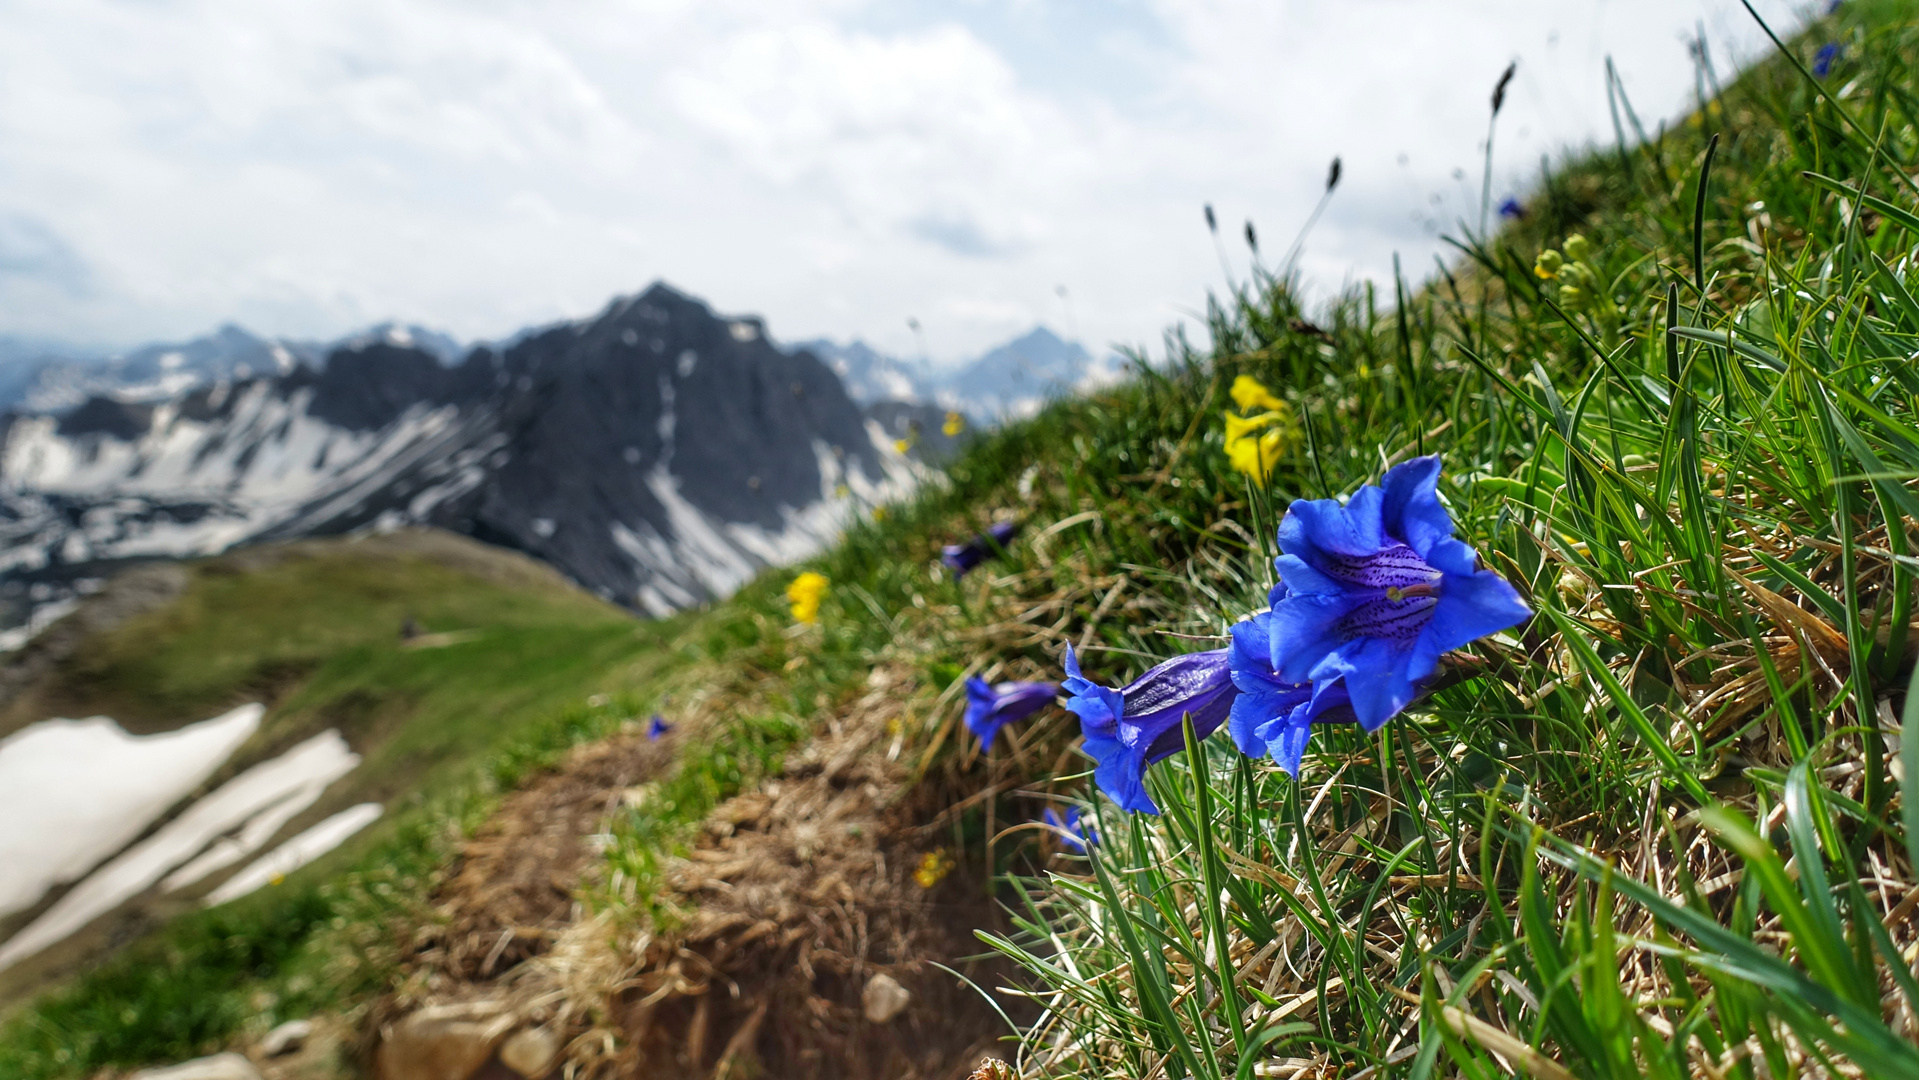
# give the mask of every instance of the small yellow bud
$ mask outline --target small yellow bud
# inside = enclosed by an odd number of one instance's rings
[[[793,618],[800,623],[811,624],[818,622],[821,603],[829,587],[829,579],[823,575],[812,571],[806,571],[797,576],[785,592]]]
[[[928,853],[924,856],[920,865],[913,873],[914,880],[924,889],[932,889],[954,869],[956,864],[944,850],[940,849]]]
[[[1547,249],[1540,253],[1536,260],[1534,270],[1538,277],[1545,280],[1550,280],[1557,277],[1564,265],[1564,260],[1558,251]]]
[[[1590,246],[1588,242],[1583,236],[1576,234],[1567,237],[1563,245],[1564,252],[1567,258],[1575,262],[1586,262],[1590,253]]]

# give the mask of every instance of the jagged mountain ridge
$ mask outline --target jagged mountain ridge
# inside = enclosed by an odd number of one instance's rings
[[[54,412],[74,408],[93,395],[143,402],[160,402],[203,384],[221,380],[289,373],[297,365],[321,366],[330,352],[380,341],[422,348],[449,364],[461,359],[467,351],[452,337],[429,328],[388,322],[373,326],[330,343],[258,335],[236,324],[226,324],[205,335],[184,341],[151,343],[112,355],[42,342],[24,341],[0,344],[0,407],[21,407],[34,412]]]
[[[870,406],[883,401],[899,401],[956,410],[991,419],[1031,415],[1052,395],[1090,389],[1117,379],[1124,365],[1115,356],[1095,360],[1079,343],[1065,340],[1043,325],[958,366],[937,368],[923,360],[914,363],[880,352],[859,339],[843,344],[824,339],[804,342],[794,348],[818,354],[836,371],[855,400]]]
[[[853,505],[899,495],[915,481],[916,467],[847,395],[833,371],[809,353],[775,349],[757,319],[720,317],[694,299],[658,283],[640,295],[614,301],[601,315],[524,335],[503,349],[477,348],[457,364],[383,334],[333,351],[321,366],[300,362],[285,374],[217,381],[153,403],[98,395],[63,415],[21,412],[0,417],[0,573],[129,556],[205,554],[240,543],[418,523],[435,525],[527,551],[611,599],[657,615],[726,595],[765,566],[801,559],[834,536]]]

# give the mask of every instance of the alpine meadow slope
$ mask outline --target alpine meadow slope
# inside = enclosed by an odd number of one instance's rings
[[[594,851],[568,883],[576,904],[522,942],[464,908],[463,869],[533,859],[511,844],[456,856],[458,839],[516,835],[475,811],[419,852],[376,904],[342,902],[309,873],[288,880],[311,903],[296,934],[212,909],[133,962],[113,964],[22,1010],[0,1034],[0,1068],[46,1078],[253,1043],[264,1024],[312,1011],[341,1017],[374,1044],[429,1006],[485,998],[526,1026],[560,1031],[571,1074],[964,1075],[977,1059],[915,1057],[941,1019],[970,1018],[938,995],[967,971],[1008,1035],[983,1077],[1586,1077],[1919,1076],[1912,952],[1919,937],[1919,810],[1902,791],[1919,766],[1913,674],[1919,315],[1909,272],[1919,244],[1919,27],[1901,2],[1853,0],[1732,82],[1684,123],[1648,138],[1617,87],[1618,143],[1559,164],[1492,235],[1460,231],[1458,261],[1430,281],[1356,290],[1310,309],[1277,271],[1212,302],[1208,347],[1170,337],[1164,363],[983,437],[925,486],[796,569],[760,574],[726,602],[664,622],[649,666],[610,697],[574,700],[505,753],[492,781],[531,797],[618,748],[622,723],[657,713],[684,740],[644,785],[604,787]],[[986,747],[966,729],[967,679],[1061,683],[1069,646],[1086,680],[1115,688],[1166,660],[1226,648],[1235,627],[1269,609],[1284,522],[1298,500],[1358,498],[1395,466],[1437,455],[1436,500],[1459,538],[1534,614],[1443,657],[1404,710],[1370,731],[1329,714],[1287,766],[1220,735],[1170,728],[1169,754],[1131,777],[1160,813],[1122,813],[1079,748],[1082,725],[1059,707],[1007,724]],[[188,1029],[145,1011],[194,955],[263,941],[219,1013]],[[386,943],[350,989],[322,992],[307,981],[350,942]],[[1019,525],[961,577],[940,551],[1006,521]],[[865,991],[883,974],[920,1004],[869,1024]],[[813,889],[793,913],[763,900],[774,870]],[[490,962],[462,936],[476,926],[511,944]],[[954,948],[927,927],[980,931],[973,950]]]

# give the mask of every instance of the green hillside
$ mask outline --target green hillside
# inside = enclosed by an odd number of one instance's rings
[[[83,980],[77,998],[45,1003],[9,1030],[42,1048],[15,1065],[6,1056],[24,1053],[17,1040],[0,1049],[0,1074],[29,1075],[39,1069],[186,1054],[248,1015],[239,976],[294,961],[303,942],[349,901],[320,887],[355,865],[420,887],[453,835],[446,826],[485,811],[495,758],[510,746],[522,756],[565,736],[547,731],[565,704],[638,682],[669,623],[644,623],[576,589],[541,563],[446,534],[409,530],[391,535],[251,549],[189,565],[180,594],[77,643],[6,709],[9,728],[49,716],[109,715],[140,734],[168,730],[253,700],[270,705],[262,726],[205,785],[204,791],[320,732],[337,728],[363,763],[285,827],[287,836],[351,804],[377,800],[389,809],[383,819],[281,886],[209,912],[189,914],[204,886],[173,896],[142,898],[93,928],[7,971],[0,983],[0,1007],[97,964],[130,935],[177,915],[185,917]],[[355,902],[379,909],[409,901],[349,888]],[[410,619],[418,632],[408,641],[400,631]],[[15,929],[34,912],[12,916]]]
[[[393,727],[389,778],[434,755],[434,731],[510,703],[472,732],[498,766],[437,789],[445,797],[266,895],[188,918],[15,1016],[0,1039],[0,1074],[51,1077],[208,1051],[258,1021],[249,993],[272,991],[271,1019],[354,1007],[388,988],[455,828],[475,826],[494,794],[654,707],[702,726],[657,795],[618,813],[602,866],[580,884],[586,912],[621,933],[670,935],[685,918],[664,873],[718,801],[779,770],[786,751],[881,691],[900,696],[897,743],[964,878],[993,885],[1016,919],[983,943],[1018,962],[1043,1014],[1003,1055],[1025,1076],[1787,1076],[1917,1076],[1919,812],[1901,793],[1919,743],[1899,741],[1914,666],[1912,517],[1919,516],[1919,304],[1907,274],[1919,237],[1919,28],[1908,4],[1859,0],[1820,20],[1675,130],[1644,139],[1625,100],[1618,144],[1560,164],[1496,235],[1459,237],[1459,258],[1440,277],[1305,306],[1292,279],[1269,274],[1215,301],[1208,348],[1176,338],[1129,382],[985,436],[912,504],[887,508],[806,569],[829,578],[816,623],[795,624],[784,594],[795,572],[769,574],[714,610],[641,629],[589,604],[518,608],[486,671],[449,647],[439,676],[384,655],[407,610],[438,632],[491,623],[421,589],[340,617],[379,626],[380,641],[286,617],[301,584],[254,618],[283,632],[240,632],[188,619],[190,669],[173,674],[158,622],[89,660],[88,692],[205,707],[270,670],[297,672],[276,714],[291,723],[366,693],[366,716],[437,717]],[[1268,607],[1279,523],[1294,500],[1348,497],[1423,454],[1440,458],[1439,490],[1460,537],[1527,602],[1532,618],[1447,655],[1412,705],[1371,734],[1339,721],[1315,725],[1297,779],[1219,733],[1150,767],[1146,784],[1162,815],[1125,814],[1098,792],[1072,716],[1053,708],[1008,729],[990,755],[962,728],[959,678],[1060,680],[1069,643],[1090,679],[1116,688],[1166,657],[1224,647],[1230,627]],[[1007,518],[1023,524],[1006,549],[957,582],[939,566],[939,547]],[[1092,814],[1099,840],[1083,858],[1031,823],[1072,803]],[[1252,443],[1228,445],[1228,416],[1262,412]],[[312,976],[347,951],[364,957],[348,979]],[[872,689],[872,671],[908,669],[910,684]],[[223,659],[236,632],[252,659]]]

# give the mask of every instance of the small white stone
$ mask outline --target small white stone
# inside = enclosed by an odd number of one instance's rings
[[[536,1080],[547,1075],[557,1060],[563,1048],[560,1035],[549,1028],[541,1027],[523,1029],[510,1036],[498,1051],[501,1063],[529,1080]]]
[[[886,1024],[899,1015],[912,1002],[912,993],[886,973],[878,973],[870,978],[863,991],[863,1008],[866,1021],[875,1024]]]
[[[312,1034],[313,1026],[311,1022],[306,1020],[294,1020],[280,1024],[266,1035],[260,1045],[261,1053],[268,1057],[276,1057],[298,1050]]]

